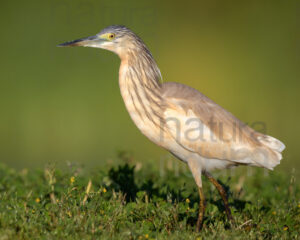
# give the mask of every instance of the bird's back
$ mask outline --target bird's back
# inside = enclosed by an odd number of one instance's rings
[[[164,101],[165,108],[164,113],[166,119],[177,119],[180,124],[180,139],[176,139],[182,146],[191,151],[196,152],[205,158],[229,160],[239,163],[265,167],[271,169],[279,163],[282,157],[281,152],[284,148],[284,144],[272,137],[257,132],[242,122],[229,112],[198,91],[188,86],[179,83],[171,82],[167,82],[162,85],[162,94]],[[171,121],[167,125],[172,135],[177,138],[178,134],[178,124],[175,133],[174,126]],[[189,133],[192,137],[188,137]],[[195,138],[199,135],[199,139]]]

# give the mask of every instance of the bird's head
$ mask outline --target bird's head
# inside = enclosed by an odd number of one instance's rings
[[[109,50],[117,54],[121,57],[131,48],[136,46],[142,43],[139,37],[135,34],[129,29],[124,26],[113,25],[108,27],[107,27],[97,34],[96,35],[71,41],[63,43],[58,45],[60,47],[70,47],[79,46],[99,48]]]

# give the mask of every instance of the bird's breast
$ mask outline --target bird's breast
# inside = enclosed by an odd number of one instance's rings
[[[146,92],[145,86],[141,79],[134,79],[129,77],[127,67],[121,65],[119,76],[119,84],[122,97],[124,101],[126,107],[133,121],[142,133],[152,141],[160,146],[164,147],[162,139],[163,133],[163,124],[161,116],[162,116],[162,111],[160,100],[154,96],[153,90]]]

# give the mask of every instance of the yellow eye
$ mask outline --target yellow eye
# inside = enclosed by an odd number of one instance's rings
[[[110,33],[109,35],[108,33],[108,39],[111,40],[115,38],[115,34],[114,33]]]

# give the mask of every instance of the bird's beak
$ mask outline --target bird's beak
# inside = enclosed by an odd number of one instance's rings
[[[101,44],[102,40],[96,35],[94,36],[92,36],[75,40],[67,42],[57,45],[59,47],[71,47],[78,46],[93,47],[97,47],[95,46]]]

